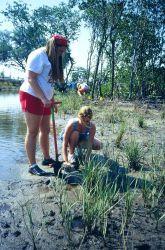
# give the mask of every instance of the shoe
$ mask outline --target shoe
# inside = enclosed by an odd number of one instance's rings
[[[29,168],[28,172],[34,175],[41,176],[54,176],[55,174],[54,173],[46,172],[39,168],[37,164],[33,165],[33,166]]]
[[[51,158],[48,159],[44,159],[42,162],[42,165],[46,166],[47,164],[47,166],[50,165],[54,164],[55,162],[56,161]]]
[[[70,154],[69,152],[68,156],[68,160],[71,164],[75,164],[76,163],[76,159],[74,155],[75,154]]]

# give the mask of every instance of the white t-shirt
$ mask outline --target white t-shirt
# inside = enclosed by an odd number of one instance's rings
[[[89,86],[85,83],[84,83],[81,85],[84,90],[87,91],[89,90]]]
[[[37,97],[36,93],[34,91],[28,81],[28,72],[29,70],[38,74],[37,80],[38,82],[38,84],[44,93],[45,97],[50,101],[53,95],[53,89],[51,77],[51,65],[49,61],[44,47],[42,47],[31,52],[28,57],[26,67],[26,69],[24,81],[21,86],[20,89],[20,90],[28,93],[33,96]]]
[[[84,91],[88,91],[89,90],[89,86],[85,83],[82,83],[78,85],[78,88],[80,88],[80,90]]]

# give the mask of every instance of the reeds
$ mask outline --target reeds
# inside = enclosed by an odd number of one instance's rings
[[[145,124],[144,121],[144,117],[143,116],[139,116],[138,119],[138,125],[140,128],[144,128]]]
[[[118,192],[116,183],[108,183],[108,176],[106,164],[102,166],[102,164],[95,165],[95,161],[91,160],[86,164],[84,172],[84,179],[82,191],[83,202],[82,207],[83,205],[83,215],[84,221],[87,227],[88,231],[92,231],[97,227],[99,228],[103,236],[105,236],[107,229],[107,220],[112,208],[113,208],[115,202],[117,202],[119,192]]]
[[[139,144],[139,143],[134,140],[136,139],[131,139],[129,143],[126,145],[125,150],[128,161],[128,165],[130,169],[132,169],[136,171],[140,170],[141,166],[141,162],[143,157],[143,153],[142,148]]]
[[[121,142],[125,133],[126,129],[126,127],[125,123],[122,123],[117,136],[115,143],[117,148],[119,148],[121,146]]]
[[[55,99],[56,101],[60,101],[63,103],[60,106],[59,113],[70,114],[75,114],[76,110],[77,112],[83,104],[83,99],[78,96],[76,92],[69,92],[71,93],[61,94],[59,93],[55,95]]]
[[[24,223],[25,229],[30,240],[32,244],[33,248],[33,250],[37,250],[37,246],[36,242],[37,238],[41,232],[43,226],[42,224],[37,228],[35,220],[34,205],[32,200],[28,200],[23,204],[19,204],[21,208],[23,221]]]

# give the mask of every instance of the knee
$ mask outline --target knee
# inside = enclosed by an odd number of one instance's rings
[[[27,129],[27,136],[33,137],[37,137],[39,130],[38,128],[34,128],[32,129]]]
[[[103,147],[103,143],[99,141],[95,142],[92,148],[94,150],[101,150]]]
[[[48,135],[50,132],[50,128],[46,128],[44,129],[40,129],[40,134],[44,135]]]

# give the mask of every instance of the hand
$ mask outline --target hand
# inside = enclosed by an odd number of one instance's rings
[[[48,99],[44,97],[44,98],[41,99],[41,100],[45,107],[50,107],[52,103],[50,99],[49,101]]]
[[[69,161],[65,161],[63,162],[64,166],[68,167],[66,166],[70,166],[70,162]]]
[[[64,161],[63,164],[66,165],[70,165],[70,162],[66,161]]]

